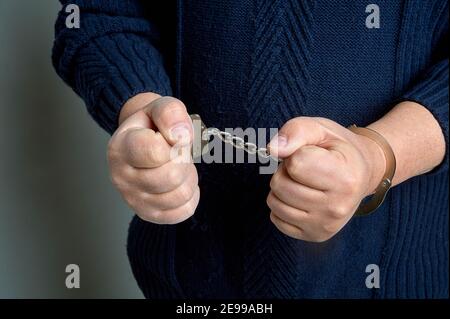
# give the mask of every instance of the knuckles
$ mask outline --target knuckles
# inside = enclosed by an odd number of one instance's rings
[[[177,196],[179,205],[181,205],[187,203],[191,199],[194,194],[195,188],[192,186],[186,183],[182,184],[177,190]]]
[[[164,220],[163,213],[162,211],[156,210],[149,210],[151,211],[146,211],[141,213],[137,211],[137,215],[143,220],[148,222],[162,224]]]
[[[358,190],[360,185],[358,178],[352,173],[348,172],[341,180],[340,182],[343,192],[350,195],[357,193]]]
[[[107,147],[107,155],[108,161],[110,164],[111,165],[115,163],[120,157],[120,153],[118,150],[116,139],[117,138],[113,137],[109,140]]]
[[[195,211],[197,203],[194,197],[195,193],[198,189],[197,185],[190,182],[183,183],[177,188],[169,193],[159,194],[148,194],[144,192],[136,191],[132,191],[122,192],[122,195],[127,203],[136,213],[143,220],[159,224],[174,224],[180,222],[192,215]]]
[[[285,160],[284,164],[286,168],[286,170],[289,176],[293,177],[297,177],[298,173],[302,171],[301,166],[301,158],[300,160],[299,156],[291,156]],[[298,153],[300,151],[299,149]]]
[[[110,179],[112,184],[117,188],[120,188],[123,183],[123,180],[121,176],[116,173],[112,172],[110,175]]]
[[[270,188],[273,190],[279,189],[281,186],[282,180],[282,176],[278,170],[272,177],[269,184]]]
[[[310,169],[310,164],[306,164],[311,161],[308,160],[309,152],[310,151],[308,146],[304,146],[295,151],[295,153],[285,160],[284,164],[286,168],[288,175],[294,178],[296,177],[300,177],[300,174],[306,169]],[[316,163],[316,165],[320,165],[324,163]]]
[[[328,212],[329,216],[333,218],[334,219],[343,219],[347,217],[351,212],[352,214],[351,210],[348,205],[339,203],[331,203],[333,204],[329,205]]]
[[[110,173],[110,180],[113,185],[122,193],[128,191],[129,187],[129,178],[130,176],[126,166],[122,165],[117,165],[119,166],[114,166]]]
[[[274,203],[274,195],[271,193],[269,193],[268,197],[266,199],[266,203],[268,207],[272,210],[275,208]]]
[[[199,200],[193,200],[193,196],[198,189],[198,187],[193,189],[191,197],[187,202],[180,206],[174,209],[168,210],[161,210],[150,208],[143,211],[137,210],[137,215],[142,219],[146,221],[158,224],[176,224],[181,222],[185,220],[194,214]]]
[[[183,184],[184,178],[184,177],[179,170],[173,169],[169,169],[168,171],[167,169],[165,183],[166,183],[172,188],[178,187]]]
[[[198,186],[194,188],[193,194],[191,199],[184,205],[184,209],[190,214],[189,216],[193,214],[194,213],[196,209],[198,204],[198,200],[196,201],[192,200],[195,195],[196,192],[200,192],[200,190]]]

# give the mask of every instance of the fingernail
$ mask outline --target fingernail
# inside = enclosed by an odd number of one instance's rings
[[[188,144],[190,141],[190,135],[189,126],[185,123],[180,123],[171,128],[170,133],[171,138],[175,141],[180,144]]]
[[[283,135],[276,135],[269,144],[269,147],[272,149],[281,149],[287,146],[287,138]]]

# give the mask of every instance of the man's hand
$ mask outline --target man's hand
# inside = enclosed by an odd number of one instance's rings
[[[267,199],[267,203],[271,211],[270,217],[275,226],[282,232],[292,237],[308,241],[319,242],[327,240],[333,236],[350,220],[362,199],[373,192],[382,178],[385,166],[385,160],[381,148],[373,141],[366,137],[355,134],[333,121],[322,118],[297,117],[287,122],[280,130],[278,135],[269,145],[272,154],[285,159],[270,181],[271,190]]]
[[[160,97],[152,98],[150,104],[146,105],[149,101],[146,95],[134,97],[121,112],[121,124],[109,142],[108,155],[111,176],[113,183],[118,189],[125,200],[141,219],[160,224],[173,224],[181,222],[193,215],[198,204],[200,195],[197,172],[193,163],[184,159],[173,158],[172,146],[190,148],[193,134],[192,123],[184,105],[181,101],[170,97]],[[183,151],[184,156],[190,152]]]

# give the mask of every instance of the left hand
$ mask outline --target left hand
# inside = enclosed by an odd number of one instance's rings
[[[320,242],[326,241],[337,233],[351,218],[358,207],[362,199],[373,192],[381,181],[384,172],[385,162],[382,150],[375,142],[368,138],[354,133],[333,121],[324,118],[298,117],[288,121],[280,130],[278,134],[269,145],[271,154],[284,159],[277,171],[272,178],[270,184],[271,190],[266,201],[271,211],[270,217],[275,226],[282,232],[291,237],[307,241]]]

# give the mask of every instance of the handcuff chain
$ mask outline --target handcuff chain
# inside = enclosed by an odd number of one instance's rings
[[[246,152],[250,154],[257,154],[263,158],[271,158],[279,162],[282,161],[281,160],[270,155],[268,148],[264,147],[259,148],[256,144],[249,142],[245,142],[245,140],[237,136],[235,136],[228,132],[222,131],[216,128],[208,128],[203,131],[202,135],[202,139],[209,141],[211,136],[216,136],[222,140],[223,142],[231,145],[237,149],[242,149]]]

